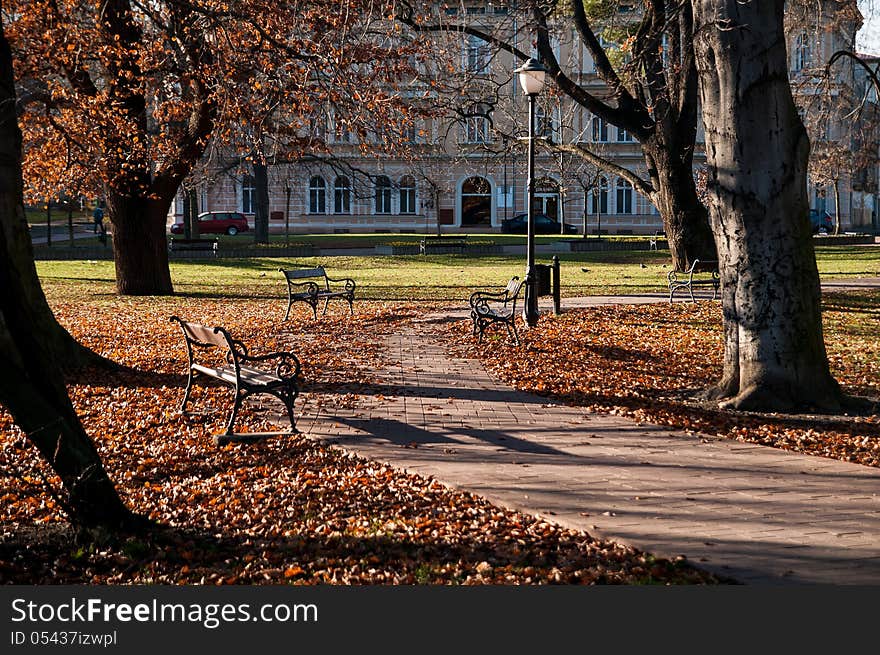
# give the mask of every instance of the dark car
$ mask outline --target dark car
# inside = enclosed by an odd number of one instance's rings
[[[550,217],[545,214],[534,214],[534,226],[535,234],[561,234],[559,222]],[[501,229],[502,233],[520,234],[527,234],[527,214],[520,214],[501,222]],[[565,234],[578,234],[577,228],[573,225],[565,223],[564,226]]]
[[[833,219],[827,211],[816,209],[810,209],[810,219],[813,233],[827,234],[833,230]]]
[[[245,232],[249,230],[249,226],[247,220],[244,215],[238,212],[205,212],[198,215],[199,234],[223,234],[234,235],[240,232]],[[170,233],[178,235],[184,233],[184,226],[181,221],[180,223],[174,223],[170,229]]]

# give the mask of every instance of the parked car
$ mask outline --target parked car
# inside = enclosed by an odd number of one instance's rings
[[[560,234],[560,223],[545,214],[534,214],[534,224],[535,234]],[[527,214],[520,214],[501,222],[501,233],[523,234],[527,234]],[[577,228],[573,225],[565,223],[564,226],[565,234],[578,234]]]
[[[238,212],[205,212],[198,215],[199,234],[223,234],[234,235],[240,232],[245,232],[249,230],[248,222],[244,215]],[[171,226],[170,231],[172,234],[179,235],[184,233],[184,224],[181,222],[176,222]]]
[[[814,234],[827,234],[832,231],[834,226],[832,218],[827,211],[816,209],[810,209],[810,219],[812,226],[812,230]]]

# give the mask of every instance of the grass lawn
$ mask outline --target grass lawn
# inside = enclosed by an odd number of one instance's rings
[[[404,256],[389,256],[225,259],[171,262],[171,272],[176,291],[183,295],[278,298],[284,293],[284,282],[279,267],[324,265],[331,277],[351,276],[358,283],[357,298],[380,300],[432,300],[465,302],[472,289],[501,286],[513,275],[524,276],[524,257],[520,255],[422,255]],[[668,253],[645,251],[616,251],[612,252],[571,253],[561,255],[562,296],[652,293],[663,293],[666,289],[666,275],[669,269]],[[817,248],[817,262],[822,280],[880,276],[880,248],[867,246],[828,246]],[[114,267],[111,261],[42,261],[37,263],[39,275],[48,283],[62,286],[88,280],[96,293],[114,294]],[[538,255],[538,263],[550,263],[550,255]]]

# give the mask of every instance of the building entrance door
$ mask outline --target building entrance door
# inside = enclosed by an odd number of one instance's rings
[[[538,181],[535,188],[535,201],[534,210],[538,213],[542,213],[558,221],[562,219],[559,215],[560,204],[559,201],[559,188],[555,181],[545,178]]]

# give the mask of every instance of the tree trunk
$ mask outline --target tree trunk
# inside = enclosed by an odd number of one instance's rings
[[[819,278],[812,243],[806,177],[809,141],[791,96],[783,24],[784,0],[694,0],[695,40],[709,169],[710,217],[719,254],[724,325],[724,373],[719,385],[708,394],[723,401],[722,406],[751,410],[788,411],[803,409],[839,410],[843,395],[830,373],[822,333]]]
[[[253,170],[255,183],[254,230],[255,243],[260,243],[267,244],[269,241],[269,204],[268,181],[268,169],[266,163],[253,163]]]
[[[693,171],[693,162],[690,150],[670,148],[667,144],[656,143],[656,136],[642,146],[650,167],[651,182],[655,190],[651,197],[661,216],[669,246],[672,263],[676,271],[687,271],[694,260],[711,261],[718,258],[707,211],[697,194]],[[689,150],[683,157],[679,150]]]
[[[192,198],[188,190],[184,189],[183,198],[183,205],[182,210],[183,214],[182,218],[183,226],[183,235],[186,240],[193,239],[193,226],[191,206]]]
[[[85,433],[71,404],[62,376],[53,361],[73,339],[52,321],[53,327],[49,327],[50,312],[37,282],[29,239],[21,234],[24,223],[23,188],[21,173],[21,135],[16,121],[15,102],[11,53],[0,23],[0,227],[0,253],[10,254],[0,258],[0,400],[11,413],[15,421],[60,477],[67,495],[65,500],[73,521],[86,526],[105,526],[114,528],[133,524],[134,517],[121,501],[103,466],[95,447]],[[31,255],[30,266],[22,267],[26,254]]]
[[[31,309],[31,327],[36,337],[45,347],[53,361],[59,366],[73,369],[87,364],[112,367],[112,363],[77,342],[57,321],[45,298],[35,267],[33,247],[25,214],[22,207],[13,204],[4,208],[4,212],[0,218],[0,228],[3,234],[3,247],[0,251],[0,257],[10,269],[14,279],[18,281],[22,302]],[[20,157],[21,137],[14,113],[8,117],[0,113],[0,130],[0,152],[4,159],[0,165],[10,165],[4,158]],[[0,43],[0,85],[5,85],[0,91],[1,98],[13,98],[11,57],[7,52],[7,43],[3,39]],[[9,177],[0,189],[3,194],[11,193],[15,178]]]
[[[841,231],[841,223],[840,200],[840,182],[839,178],[835,178],[834,183],[835,216],[834,235],[839,235]]]
[[[150,200],[138,197],[124,196],[117,192],[110,192],[108,199],[108,205],[110,220],[113,226],[113,241],[117,292],[121,295],[173,295],[173,289],[168,261],[167,243],[165,235],[167,216],[171,201],[160,199]]]

